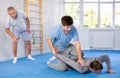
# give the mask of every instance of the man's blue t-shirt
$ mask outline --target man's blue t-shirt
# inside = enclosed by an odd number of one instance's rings
[[[52,41],[53,46],[58,48],[60,51],[64,51],[67,47],[72,39],[75,41],[78,41],[79,39],[78,33],[76,28],[74,27],[76,26],[72,26],[71,30],[66,34],[64,32],[62,28],[62,25],[59,25],[55,27],[50,34],[50,38]]]

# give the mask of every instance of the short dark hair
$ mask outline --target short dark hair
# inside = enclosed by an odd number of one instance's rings
[[[7,11],[15,10],[15,8],[11,6],[7,8]]]
[[[90,68],[94,70],[102,70],[103,68],[103,66],[99,61],[95,60],[90,63]]]
[[[71,16],[64,16],[61,18],[61,22],[64,26],[67,25],[68,25],[68,26],[73,24],[73,20]]]

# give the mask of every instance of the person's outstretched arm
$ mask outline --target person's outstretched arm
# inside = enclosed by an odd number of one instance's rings
[[[107,68],[107,72],[112,74],[113,73],[115,72],[112,70],[111,69],[111,64],[110,59],[108,55],[103,55],[97,58],[98,60],[98,61],[102,63],[102,62],[106,62]]]

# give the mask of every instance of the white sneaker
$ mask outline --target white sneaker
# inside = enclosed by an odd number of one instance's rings
[[[48,60],[47,64],[49,67],[49,63],[50,63]]]
[[[17,61],[18,60],[14,60],[11,62],[15,64]]]
[[[11,62],[15,64],[17,61],[17,57],[14,57],[13,61]]]
[[[33,60],[35,60],[35,58],[34,58],[30,55],[28,55],[28,59]]]

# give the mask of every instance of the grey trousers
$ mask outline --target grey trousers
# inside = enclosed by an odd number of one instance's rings
[[[60,54],[64,56],[66,56],[73,60],[77,60],[78,59],[78,55],[76,49],[76,48],[73,44],[69,44],[66,50],[64,51],[59,51],[58,54]],[[65,71],[69,69],[68,65],[66,64],[57,57],[56,56],[57,62],[56,64],[51,62],[48,64],[49,67],[53,69],[61,71]]]
[[[84,58],[84,61],[86,66],[82,66],[75,61],[72,60],[67,57],[63,56],[64,55],[57,54],[56,57],[57,57],[63,61],[65,63],[77,71],[81,73],[86,73],[90,72],[89,67],[90,63],[96,59],[98,61],[102,64],[104,62],[106,62],[107,68],[107,69],[111,69],[110,59],[108,55],[103,55],[99,57],[95,58]]]

